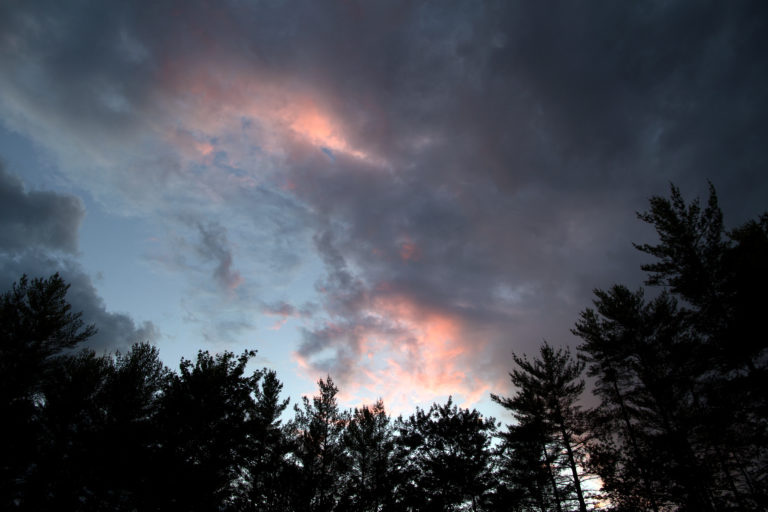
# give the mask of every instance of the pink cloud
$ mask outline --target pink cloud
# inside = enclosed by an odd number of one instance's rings
[[[246,163],[248,147],[255,145],[270,154],[279,155],[294,151],[298,146],[307,145],[371,163],[382,163],[382,159],[352,144],[348,135],[346,123],[331,108],[331,102],[318,91],[272,72],[253,66],[244,67],[218,59],[204,60],[204,64],[175,60],[161,67],[160,77],[164,89],[172,100],[167,108],[173,109],[173,116],[167,116],[178,124],[174,127],[202,134],[209,140],[217,138],[217,148],[205,141],[194,144],[182,143],[178,145],[178,150],[191,159],[206,157],[216,148],[233,155],[236,163]],[[258,126],[250,140],[240,141],[247,147],[237,147],[244,118],[253,122]],[[179,143],[177,138],[169,137],[169,141]]]
[[[211,163],[213,158],[227,158],[228,164],[249,170],[248,183],[233,182],[211,174],[205,177],[219,190],[225,186],[237,187],[265,180],[287,192],[297,193],[302,184],[279,163],[270,167],[268,159],[290,159],[311,150],[322,150],[364,163],[360,169],[385,167],[386,161],[366,148],[354,145],[347,121],[334,111],[332,99],[306,85],[287,80],[273,71],[253,66],[246,68],[223,61],[207,61],[203,66],[176,62],[163,69],[163,85],[173,99],[168,107],[174,110],[175,125],[168,130],[168,139],[191,163]],[[439,396],[455,395],[467,405],[475,403],[488,392],[489,386],[471,372],[481,344],[475,337],[468,337],[462,317],[452,312],[430,308],[409,297],[397,294],[383,284],[366,292],[352,314],[329,310],[330,320],[313,331],[321,339],[293,355],[300,370],[313,379],[324,374],[329,364],[343,367],[342,398],[349,401],[372,401],[382,395],[390,410],[408,410],[415,404],[430,402]],[[391,256],[406,262],[421,261],[422,247],[406,235],[399,239]],[[292,316],[270,313],[277,318],[271,329],[280,329]],[[260,152],[256,159],[251,152],[257,145]],[[381,249],[372,248],[374,255],[381,257]],[[329,304],[337,297],[331,289]]]
[[[490,384],[472,373],[474,358],[483,347],[476,338],[467,337],[461,317],[442,311],[437,311],[421,305],[410,297],[399,295],[383,294],[371,299],[363,313],[368,322],[345,326],[329,322],[321,332],[331,341],[325,348],[335,349],[337,358],[346,358],[345,374],[339,381],[341,386],[340,399],[350,405],[370,403],[381,397],[390,411],[399,412],[409,411],[416,405],[432,402],[438,397],[456,396],[463,406],[471,406],[486,396],[492,389]],[[314,360],[312,355],[295,353],[294,357],[302,372],[313,378],[323,373],[323,362]]]

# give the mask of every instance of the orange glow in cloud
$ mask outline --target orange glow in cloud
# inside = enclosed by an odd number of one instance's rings
[[[214,150],[214,146],[208,142],[199,142],[195,144],[195,147],[199,153],[203,156],[209,156],[212,152]]]
[[[388,360],[389,382],[398,382],[395,392],[401,395],[392,397],[398,402],[406,398],[417,401],[433,396],[462,393],[465,387],[466,373],[461,370],[460,357],[467,350],[461,344],[459,320],[444,314],[420,311],[413,303],[403,298],[377,301],[377,311],[395,319],[412,333],[413,339],[411,343],[401,343],[397,349],[401,353],[392,355]]]
[[[290,120],[290,128],[298,134],[304,137],[317,146],[326,147],[333,150],[340,151],[346,150],[347,145],[343,138],[338,135],[338,129],[334,126],[330,117],[321,113],[318,108],[310,103],[296,112],[290,112],[285,115]]]
[[[203,134],[207,140],[217,139],[222,147],[215,148],[208,143],[202,143],[192,148],[186,145],[178,149],[190,158],[209,155],[214,149],[219,149],[246,163],[245,150],[226,143],[241,137],[243,130],[243,120],[250,120],[258,125],[258,130],[249,146],[257,146],[268,153],[285,154],[294,150],[297,143],[305,144],[378,165],[382,162],[360,148],[353,147],[346,134],[345,123],[328,108],[321,94],[273,75],[240,69],[221,63],[201,68],[198,63],[177,63],[163,67],[161,78],[174,101],[169,103],[173,118],[178,123],[174,128]]]
[[[415,405],[429,404],[439,397],[453,395],[462,406],[468,407],[486,397],[491,389],[491,385],[471,375],[471,358],[479,348],[478,342],[470,350],[462,328],[461,319],[442,312],[432,311],[418,305],[406,296],[387,296],[374,299],[368,312],[370,316],[380,319],[382,324],[397,327],[393,329],[358,328],[355,333],[359,334],[357,359],[340,385],[340,400],[351,405],[374,402],[380,396],[389,411],[397,413],[411,411]],[[320,373],[310,359],[294,354],[302,372],[310,374]]]
[[[298,187],[291,175],[279,176],[282,159],[311,149],[326,150],[337,156],[366,163],[359,168],[385,168],[386,160],[353,143],[349,126],[334,110],[327,94],[287,80],[272,73],[217,62],[213,63],[174,62],[162,68],[161,79],[169,100],[162,105],[168,111],[158,118],[173,120],[166,125],[154,127],[190,163],[212,163],[214,157],[224,159],[228,165],[258,173],[241,178],[212,175],[206,184],[217,193],[220,185],[251,186],[260,179],[274,177],[287,192]],[[377,321],[355,328],[353,333],[338,333],[341,344],[345,335],[352,335],[354,346],[330,345],[328,349],[354,359],[340,384],[342,400],[372,402],[381,395],[390,411],[408,411],[416,404],[427,404],[439,397],[453,395],[466,407],[488,394],[489,386],[472,376],[470,359],[477,352],[478,340],[473,338],[471,351],[460,317],[425,307],[412,299],[382,288],[373,290],[373,299],[363,307],[362,314]],[[311,355],[295,353],[294,357],[300,371],[314,379],[325,375]],[[396,252],[403,261],[419,261],[422,252],[417,244],[405,237]],[[279,319],[272,328],[280,328],[282,323]],[[278,162],[270,168],[270,158]]]
[[[339,119],[335,119],[329,112],[321,108],[318,102],[314,100],[309,95],[300,93],[289,99],[282,108],[269,112],[258,111],[252,112],[257,119],[269,119],[280,124],[287,125],[291,132],[301,139],[320,149],[326,149],[362,160],[370,162],[374,160],[370,155],[351,146],[345,136],[343,126]]]

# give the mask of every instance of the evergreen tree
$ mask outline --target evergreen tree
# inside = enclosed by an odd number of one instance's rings
[[[590,365],[588,374],[597,378],[594,391],[602,400],[599,408],[592,412],[592,466],[602,476],[605,488],[616,502],[631,510],[656,510],[672,504],[705,510],[712,505],[708,496],[709,474],[701,469],[707,461],[697,458],[692,423],[694,413],[692,395],[694,385],[696,341],[687,325],[685,313],[679,310],[676,301],[665,293],[646,304],[642,290],[633,293],[624,287],[617,286],[608,292],[597,291],[596,310],[586,309],[573,332],[586,341],[579,347]]]
[[[40,421],[40,409],[44,402],[42,392],[58,365],[63,351],[73,348],[95,334],[95,327],[84,325],[80,313],[73,313],[65,298],[69,286],[56,274],[46,279],[37,278],[30,281],[25,275],[0,297],[0,412],[5,430],[0,443],[0,507],[7,509],[25,501],[26,495],[23,490],[39,465],[45,432]]]
[[[290,429],[295,444],[293,453],[298,469],[293,509],[302,510],[323,512],[337,509],[346,484],[348,461],[344,451],[343,436],[350,414],[340,411],[336,397],[338,389],[329,375],[325,380],[318,380],[319,394],[310,399],[303,397],[302,407],[295,405],[295,418],[291,424]]]
[[[163,390],[171,371],[160,361],[158,348],[147,343],[136,343],[125,355],[119,352],[110,358],[110,373],[104,388],[104,398],[107,415],[103,430],[93,438],[100,444],[103,455],[103,466],[102,473],[109,476],[109,482],[105,487],[103,501],[107,503],[110,510],[127,510],[140,509],[153,498],[146,493],[151,486],[151,472],[147,469],[156,441],[156,418],[161,402]],[[110,446],[109,450],[104,450],[104,446]]]
[[[529,393],[525,399],[520,401],[521,408],[517,412],[518,424],[508,425],[506,431],[500,434],[501,443],[497,453],[498,467],[497,477],[498,481],[494,510],[512,510],[545,512],[551,510],[562,510],[562,496],[564,483],[556,468],[560,467],[562,461],[559,455],[548,442],[547,425],[544,420],[544,408],[540,400]]]
[[[596,293],[595,308],[583,312],[574,332],[584,340],[581,350],[597,383],[596,392],[603,402],[592,414],[594,439],[591,460],[612,496],[612,501],[632,510],[758,510],[768,505],[764,475],[768,469],[766,402],[766,337],[760,335],[762,314],[768,307],[764,291],[768,282],[768,221],[767,215],[726,233],[713,186],[705,208],[696,200],[686,204],[679,190],[672,185],[670,198],[652,197],[649,210],[638,217],[656,228],[660,243],[636,245],[656,260],[641,267],[649,273],[646,284],[665,288],[659,296],[646,303],[642,290],[633,293],[621,286]]]
[[[670,198],[655,197],[651,199],[651,209],[639,217],[655,227],[659,237],[658,245],[639,245],[639,249],[655,257],[656,261],[642,267],[650,273],[646,284],[664,286],[684,302],[698,342],[695,353],[694,385],[691,400],[695,416],[692,422],[700,459],[706,461],[710,474],[712,499],[717,509],[732,507],[744,510],[768,506],[764,476],[768,467],[768,404],[763,390],[768,386],[768,338],[761,334],[764,311],[768,310],[768,298],[764,292],[768,283],[768,214],[729,232],[725,231],[714,187],[710,186],[710,193],[706,207],[702,209],[697,199],[687,205],[677,188],[672,186]]]
[[[40,456],[30,476],[24,507],[30,510],[59,510],[98,509],[107,505],[106,492],[112,490],[112,450],[103,435],[110,415],[107,388],[113,370],[111,357],[107,356],[98,357],[91,351],[83,351],[74,355],[62,356],[50,370],[40,389],[41,402],[38,415],[42,433],[38,447]]]
[[[254,393],[261,374],[258,370],[246,376],[246,365],[256,352],[248,351],[237,357],[230,352],[212,355],[205,351],[200,351],[194,364],[188,360],[182,359],[179,373],[171,375],[165,387],[160,410],[157,417],[158,441],[155,460],[153,464],[156,475],[154,491],[159,498],[157,508],[164,510],[236,510],[248,502],[248,455],[251,450],[251,419],[255,413]]]
[[[153,422],[159,393],[168,370],[157,360],[157,350],[145,344],[137,344],[126,354],[96,356],[92,351],[86,350],[58,357],[55,365],[50,367],[46,378],[40,385],[37,418],[41,434],[37,446],[38,456],[33,470],[29,472],[20,507],[32,510],[130,510],[143,507],[147,500],[145,489],[150,483],[148,463],[155,434]]]
[[[345,432],[343,439],[349,462],[349,479],[345,499],[346,507],[353,510],[374,512],[387,509],[392,503],[392,496],[396,483],[392,473],[392,468],[394,453],[394,439],[389,417],[386,413],[383,402],[379,399],[371,406],[364,406],[354,410]]]
[[[511,380],[518,390],[514,397],[508,398],[491,394],[493,400],[513,412],[518,422],[517,431],[513,427],[513,433],[526,433],[524,439],[530,443],[536,443],[536,432],[539,436],[538,459],[535,465],[544,468],[549,479],[551,494],[557,511],[567,510],[573,501],[581,512],[586,512],[588,499],[582,486],[585,452],[581,414],[577,402],[584,389],[584,381],[580,378],[584,366],[573,359],[569,351],[561,349],[555,350],[546,342],[541,346],[539,357],[531,360],[524,356],[512,355],[518,367],[510,373]],[[533,494],[534,501],[544,504],[544,492],[537,495],[529,489],[527,494]],[[530,473],[540,475],[535,467],[530,467]],[[562,478],[566,473],[569,478],[564,482]]]
[[[417,408],[415,413],[406,419],[399,418],[397,424],[399,449],[406,453],[400,455],[405,459],[403,476],[407,477],[407,485],[402,487],[400,505],[403,509],[432,510],[483,510],[490,501],[493,489],[492,480],[492,451],[490,445],[496,427],[494,418],[483,418],[478,411],[458,408],[450,398],[444,405],[433,404],[428,411]]]
[[[282,423],[281,416],[289,403],[289,399],[281,400],[280,395],[283,386],[273,370],[264,369],[260,385],[256,388],[254,413],[250,422],[251,447],[248,457],[248,470],[250,481],[250,505],[258,510],[273,511],[287,510],[291,493],[287,487],[291,485],[293,478],[292,468],[286,460],[290,449]]]

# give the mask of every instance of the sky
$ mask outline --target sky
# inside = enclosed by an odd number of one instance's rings
[[[581,311],[590,306],[594,289],[619,284],[642,286],[641,264],[649,260],[631,245],[655,241],[653,229],[636,219],[653,195],[667,195],[672,182],[689,198],[706,197],[709,181],[716,187],[727,225],[732,228],[768,210],[768,4],[761,1],[561,1],[208,1],[4,0],[0,8],[0,286],[5,291],[24,273],[44,277],[58,271],[71,285],[69,299],[100,331],[89,343],[96,352],[127,350],[135,341],[152,341],[169,367],[204,350],[259,350],[254,365],[275,368],[292,400],[316,390],[316,379],[330,375],[340,388],[341,403],[349,408],[381,398],[395,414],[453,396],[458,404],[502,417],[488,393],[511,395],[512,354],[534,353],[543,341],[575,349],[579,341],[569,332]]]

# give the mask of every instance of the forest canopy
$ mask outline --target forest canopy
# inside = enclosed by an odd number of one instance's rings
[[[512,413],[513,423],[502,427],[496,420],[448,401],[393,419],[380,401],[349,411],[339,406],[338,389],[331,376],[319,380],[317,394],[295,403],[291,420],[278,375],[268,368],[250,369],[255,351],[211,353],[202,351],[173,370],[164,365],[155,346],[138,342],[128,352],[99,355],[81,346],[99,327],[86,324],[66,300],[68,286],[57,273],[47,278],[22,276],[0,299],[0,413],[7,430],[0,440],[0,506],[5,510],[212,510],[337,511],[464,510],[565,511],[607,509],[619,511],[690,511],[765,510],[768,506],[767,343],[761,321],[768,308],[768,213],[727,231],[713,186],[705,204],[686,201],[673,185],[669,197],[651,197],[649,210],[637,216],[655,228],[659,241],[635,246],[648,256],[646,289],[619,284],[594,291],[593,304],[582,311],[571,331],[582,341],[575,352],[544,343],[537,354],[515,354],[510,376],[515,392],[511,398],[493,394],[491,399]],[[585,393],[592,393],[596,407],[583,408]]]

